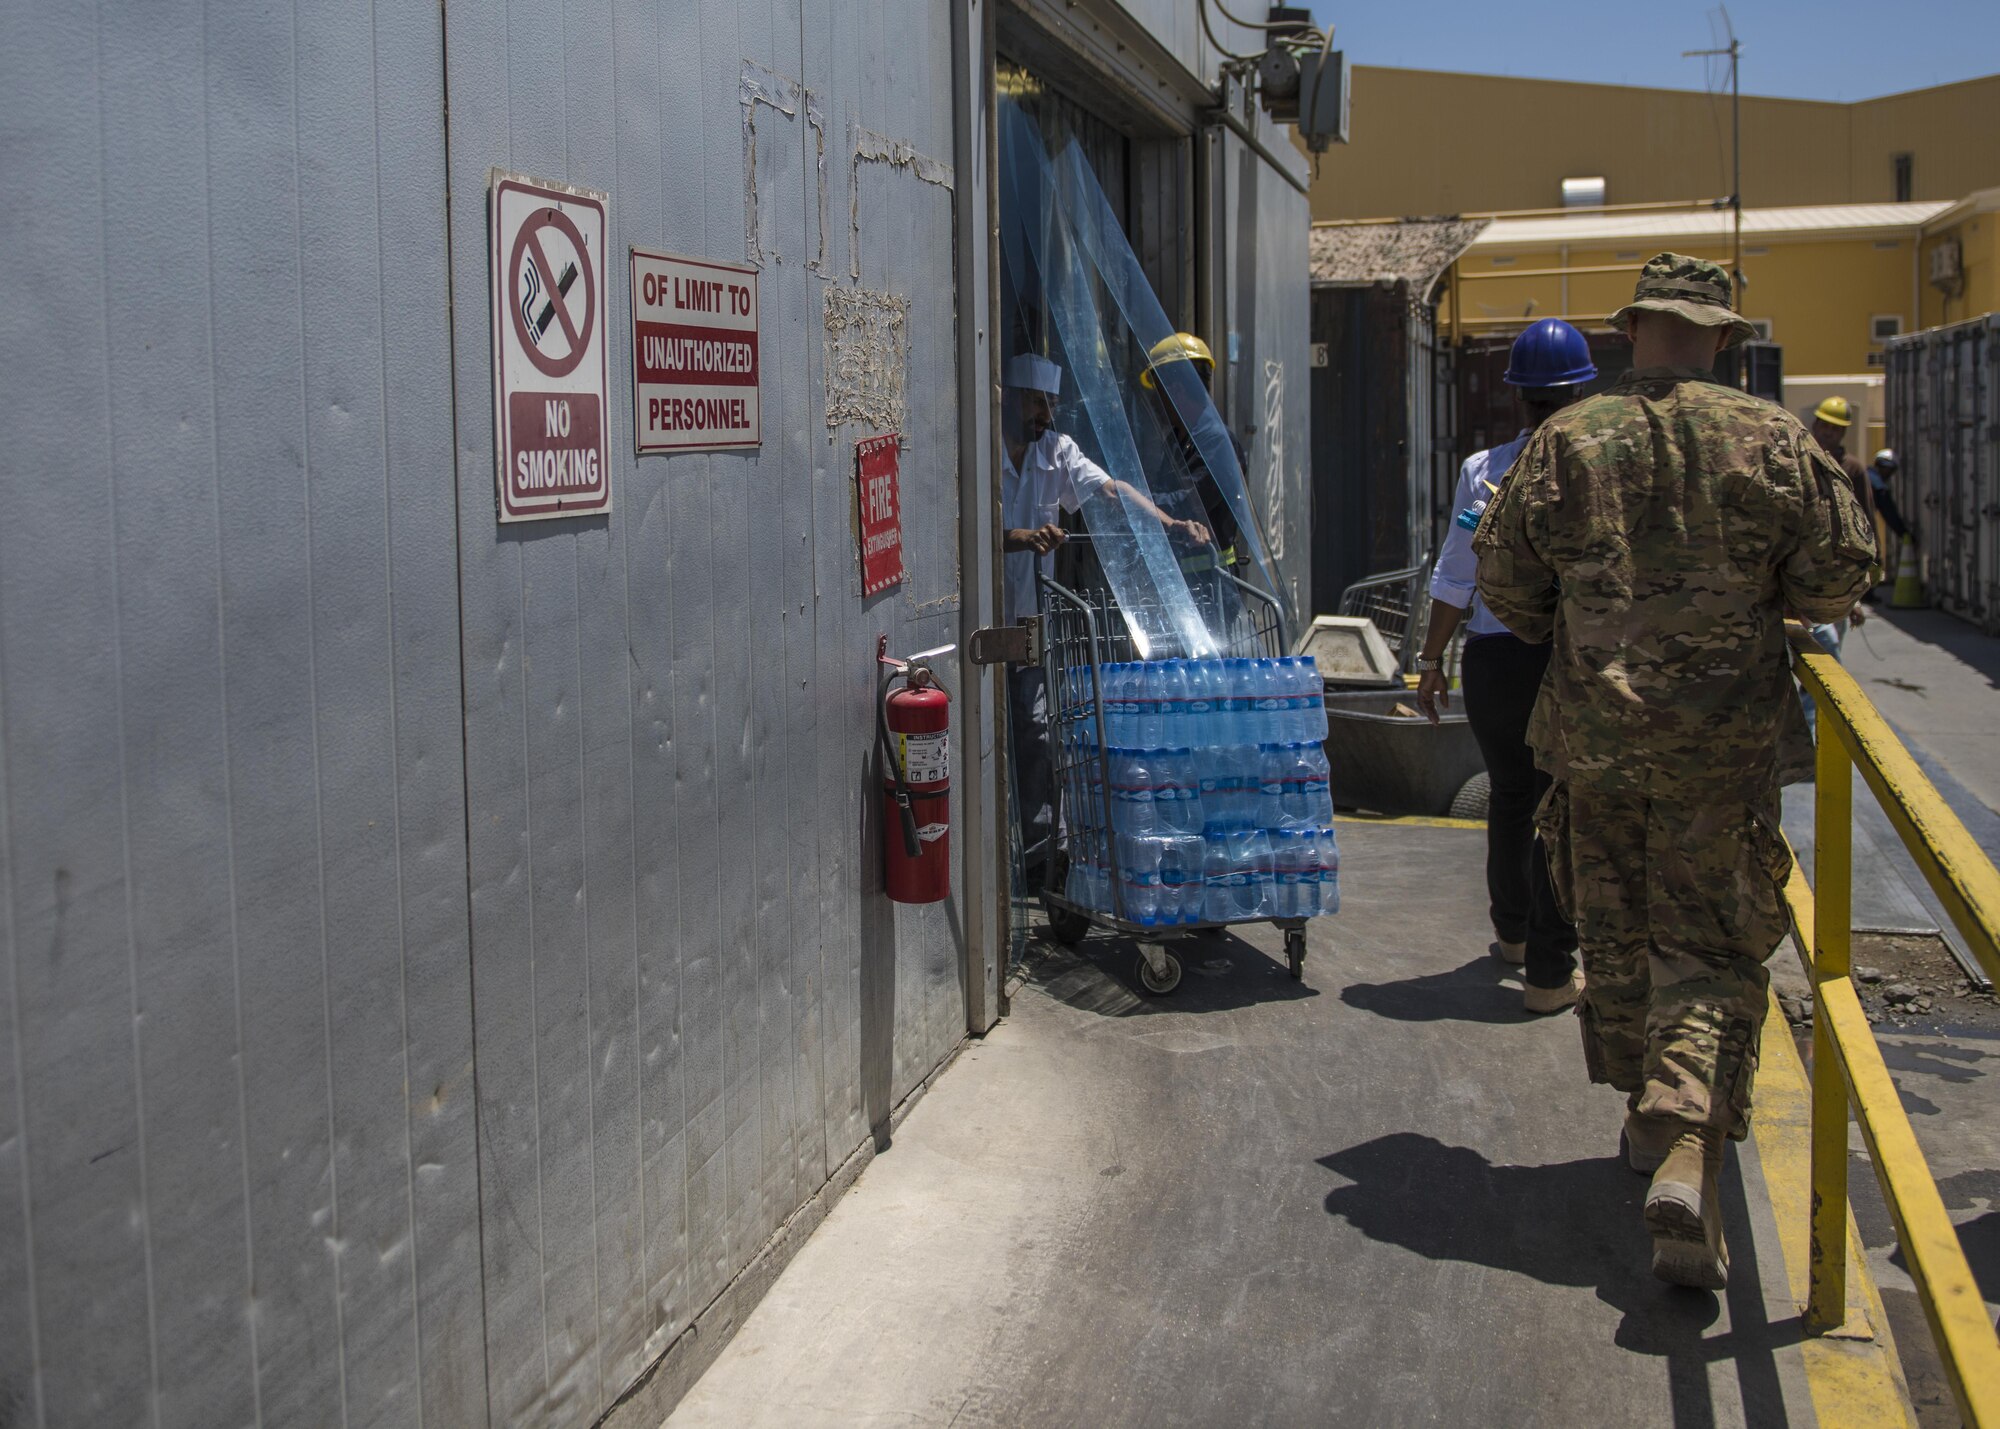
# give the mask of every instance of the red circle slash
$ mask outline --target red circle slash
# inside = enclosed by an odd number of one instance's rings
[[[563,378],[580,366],[594,330],[596,307],[594,266],[578,228],[559,208],[548,207],[531,216],[522,226],[514,242],[509,267],[509,309],[520,345],[531,363],[545,375]],[[523,267],[525,261],[534,261],[546,298],[569,343],[568,352],[555,357],[541,350],[518,298]],[[583,283],[584,308],[581,328],[570,314],[564,294],[559,290],[559,275],[543,249],[540,236],[542,229],[552,227],[563,234],[574,247]]]

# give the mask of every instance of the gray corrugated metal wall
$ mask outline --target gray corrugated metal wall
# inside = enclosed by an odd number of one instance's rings
[[[879,134],[949,167],[955,151],[951,11],[915,0],[774,0],[686,7],[580,0],[565,7],[375,9],[349,2],[211,14],[190,3],[10,10],[0,22],[0,121],[14,197],[0,224],[16,280],[0,328],[14,342],[0,503],[0,1420],[38,1423],[588,1422],[601,1414],[964,1035],[969,927],[959,904],[897,909],[880,897],[871,753],[874,637],[903,652],[948,642],[992,607],[991,494],[961,513],[958,360],[987,350],[955,327],[954,202],[984,236],[984,180],[855,156]],[[500,529],[494,520],[484,184],[495,164],[611,192],[612,515]],[[761,226],[765,445],[755,454],[634,459],[620,429],[630,392],[626,247],[740,256],[752,186]],[[904,589],[862,600],[852,533],[851,427],[826,428],[822,302],[833,284],[908,300]],[[744,172],[744,64],[810,89],[821,125],[759,105],[756,172]],[[955,730],[960,784],[990,788],[994,738],[989,724]],[[959,820],[953,838],[976,859],[985,837]],[[964,552],[990,563],[961,593]]]
[[[96,18],[74,6],[9,9],[0,25],[0,104],[12,195],[0,231],[16,280],[0,326],[14,343],[0,540],[0,759],[4,759],[5,963],[0,999],[0,1419],[55,1424],[476,1420],[484,1415],[461,752],[440,31],[437,10],[297,5],[208,16],[195,4],[126,4]]]
[[[905,652],[957,638],[957,447],[951,191],[884,162],[854,161],[857,128],[901,140],[948,165],[952,152],[948,13],[913,1],[835,14],[831,3],[710,5],[680,14],[633,0],[594,0],[532,27],[474,8],[448,15],[454,284],[461,295],[486,291],[484,176],[493,165],[611,192],[611,313],[629,312],[628,246],[731,257],[746,253],[746,186],[753,187],[760,233],[764,446],[754,453],[635,459],[614,440],[611,518],[497,529],[492,516],[490,423],[461,420],[459,437],[466,744],[488,1329],[495,1419],[580,1424],[597,1416],[963,1035],[962,942],[942,908],[890,910],[868,840],[874,634]],[[829,283],[852,284],[851,217],[858,203],[860,285],[911,301],[902,495],[910,579],[901,592],[861,601],[851,520],[852,430],[825,427],[822,302]],[[824,117],[825,169],[808,115],[756,105],[755,173],[744,170],[743,62],[811,90]],[[460,414],[491,411],[487,308],[455,304]],[[613,394],[629,393],[630,353],[613,344]]]

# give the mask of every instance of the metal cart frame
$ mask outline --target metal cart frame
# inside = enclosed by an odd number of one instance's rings
[[[1108,663],[1137,658],[1123,615],[1109,590],[1079,593],[1038,572],[1044,620],[1043,662],[1054,814],[1040,898],[1049,915],[1051,936],[1065,945],[1077,944],[1093,927],[1127,935],[1139,941],[1137,978],[1146,991],[1163,996],[1178,987],[1183,969],[1168,945],[1195,933],[1243,926],[1243,922],[1194,922],[1161,927],[1127,919],[1121,882],[1114,875],[1110,882],[1111,912],[1084,907],[1067,896],[1068,869],[1077,856],[1115,871],[1111,799],[1106,774],[1106,729],[1101,668]],[[1242,613],[1224,650],[1228,656],[1260,658],[1288,654],[1282,610],[1273,595],[1218,567],[1189,582],[1212,630],[1222,628],[1225,597],[1234,596]],[[1289,970],[1295,979],[1303,976],[1306,918],[1263,919],[1282,931]],[[1064,812],[1095,801],[1097,819],[1071,821]]]

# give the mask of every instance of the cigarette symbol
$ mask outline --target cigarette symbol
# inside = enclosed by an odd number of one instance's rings
[[[556,315],[555,303],[565,297],[577,278],[579,269],[574,262],[567,265],[558,279],[555,296],[543,304],[538,315],[534,310],[536,300],[541,294],[542,288],[538,265],[531,262],[525,265],[524,278],[525,291],[521,301],[521,314],[528,323],[530,336],[539,348],[543,336]]]

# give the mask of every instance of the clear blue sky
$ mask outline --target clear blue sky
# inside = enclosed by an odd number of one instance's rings
[[[1714,5],[1695,0],[1640,4],[1627,0],[1528,0],[1513,5],[1484,0],[1345,0],[1338,5],[1312,0],[1319,24],[1335,24],[1335,44],[1354,63],[1689,89],[1704,88],[1704,60],[1679,58],[1681,51],[1711,47],[1711,25],[1720,28]],[[2000,0],[1743,0],[1727,9],[1743,46],[1742,88],[1745,94],[1850,101],[2000,72]],[[1247,18],[1264,12],[1246,0],[1233,0],[1228,9]],[[1726,90],[1726,65],[1714,76]]]

